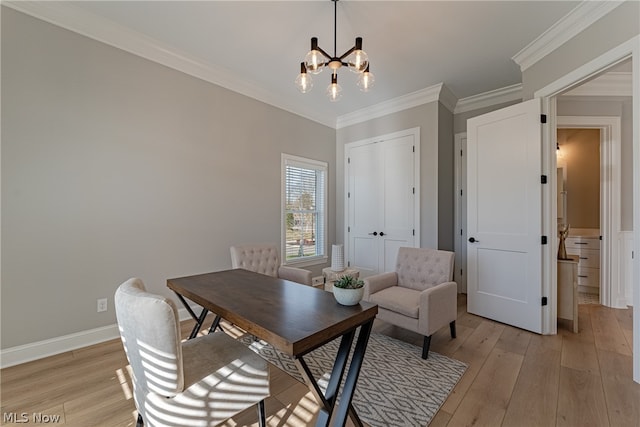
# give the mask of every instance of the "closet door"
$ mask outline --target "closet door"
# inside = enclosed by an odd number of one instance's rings
[[[349,150],[347,160],[347,224],[347,243],[348,265],[359,269],[362,277],[378,273],[378,233],[380,217],[381,183],[382,183],[379,151],[377,144],[371,143],[363,145],[356,146]]]
[[[419,219],[419,201],[417,164],[419,160],[416,154],[416,141],[420,138],[412,131],[347,145],[345,175],[346,179],[347,235],[347,260],[350,267],[358,269],[362,277],[382,272],[395,270],[396,257],[399,247],[406,246],[412,247],[419,246],[418,229],[416,223]]]
[[[385,141],[379,144],[380,155],[382,163],[382,177],[383,195],[380,206],[379,219],[378,254],[378,272],[395,271],[397,252],[400,247],[412,247],[416,246],[414,207],[415,200],[419,198],[415,193],[413,136],[405,136]]]

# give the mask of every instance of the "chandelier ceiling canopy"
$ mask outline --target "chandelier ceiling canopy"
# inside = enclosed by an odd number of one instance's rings
[[[328,67],[331,71],[331,81],[326,91],[329,100],[333,102],[339,100],[342,94],[342,89],[338,83],[338,78],[337,71],[344,66],[353,72],[359,74],[357,85],[361,91],[366,92],[373,86],[375,79],[374,75],[369,70],[369,64],[368,55],[362,49],[362,37],[356,37],[354,46],[340,56],[337,55],[337,4],[338,0],[330,0],[334,2],[334,54],[332,56],[318,46],[318,41],[317,37],[311,37],[311,48],[300,65],[300,72],[295,81],[296,86],[300,92],[305,93],[309,92],[313,86],[313,80],[310,74],[318,74]]]

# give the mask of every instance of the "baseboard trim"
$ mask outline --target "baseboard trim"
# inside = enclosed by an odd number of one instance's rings
[[[0,351],[0,368],[5,368],[40,359],[85,347],[114,339],[119,338],[119,333],[117,324],[113,324],[80,332],[5,349]],[[181,321],[190,319],[191,317],[185,308],[178,309],[179,319]],[[194,311],[198,312],[200,307],[194,307]]]

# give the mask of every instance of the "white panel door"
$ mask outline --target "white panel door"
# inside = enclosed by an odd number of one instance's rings
[[[405,246],[412,247],[420,245],[416,232],[416,206],[418,198],[416,192],[415,137],[415,133],[369,142],[349,144],[346,150],[347,163],[346,168],[347,190],[347,254],[349,265],[359,270],[362,277],[382,272],[395,270],[398,248]]]
[[[467,126],[467,231],[469,236],[467,246],[468,273],[467,278],[468,312],[538,333],[542,332],[541,232],[542,228],[541,203],[541,146],[540,99],[534,99],[529,101],[470,119]]]
[[[414,202],[416,198],[414,182],[414,139],[411,135],[384,141],[378,144],[382,163],[384,181],[382,185],[384,186],[379,234],[379,272],[395,271],[397,252],[400,247],[415,247],[414,227],[415,223],[414,212]]]
[[[374,143],[352,147],[347,154],[348,162],[347,172],[348,188],[347,198],[348,206],[348,243],[347,260],[352,267],[357,267],[363,277],[378,273],[378,232],[380,217],[381,192],[380,187],[382,181],[381,176],[382,172],[378,146]]]

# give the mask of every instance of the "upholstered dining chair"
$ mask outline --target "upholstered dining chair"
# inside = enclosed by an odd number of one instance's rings
[[[245,245],[232,246],[230,249],[231,254],[232,268],[241,268],[263,274],[307,285],[312,285],[312,274],[309,270],[281,265],[280,261],[278,248],[272,244],[249,244]]]
[[[393,324],[420,334],[424,336],[422,358],[427,359],[432,334],[449,323],[452,338],[456,337],[455,321],[457,316],[457,285],[453,280],[454,252],[423,248],[399,248],[395,271],[376,275],[365,278],[364,295],[363,300],[378,304],[378,318]]]
[[[133,278],[120,285],[115,294],[115,308],[120,334],[133,375],[134,400],[138,413],[138,426],[215,426],[247,408],[257,404],[260,427],[265,425],[264,399],[270,395],[268,363],[246,347],[221,331],[182,342],[177,312],[175,304],[169,299],[146,292],[143,282],[139,279]]]

